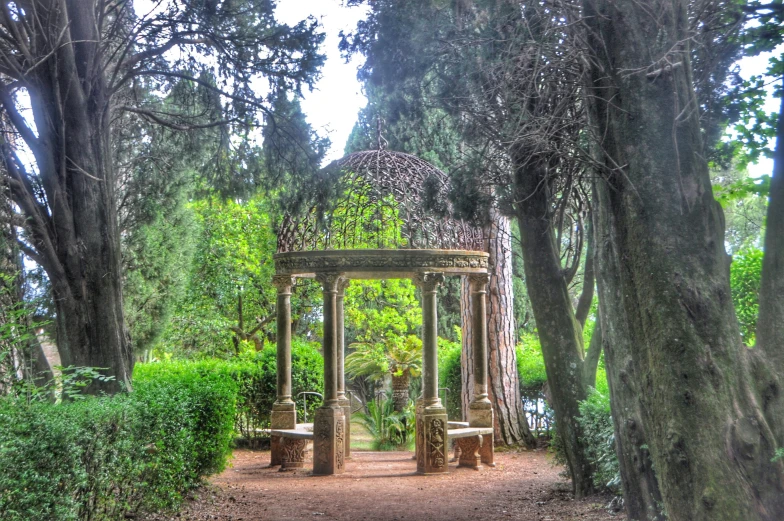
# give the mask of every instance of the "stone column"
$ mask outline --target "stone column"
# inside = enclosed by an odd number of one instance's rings
[[[447,415],[438,395],[437,332],[437,305],[436,294],[438,286],[444,281],[444,274],[427,272],[417,275],[415,282],[422,292],[423,332],[423,361],[422,365],[423,391],[423,405],[420,416],[417,421],[417,472],[423,474],[445,473],[448,469],[447,460]]]
[[[346,396],[345,387],[345,347],[344,314],[344,302],[345,290],[350,284],[349,278],[341,278],[338,283],[336,301],[337,352],[337,372],[338,400],[343,410],[345,422],[345,445],[344,454],[345,458],[350,458],[351,428],[351,405],[349,400]]]
[[[329,475],[343,472],[345,468],[345,421],[343,411],[338,398],[337,346],[338,342],[337,311],[337,300],[338,286],[342,273],[320,273],[315,277],[323,286],[324,303],[323,314],[324,329],[323,337],[324,373],[325,388],[324,393],[324,404],[316,411],[314,421],[314,464],[313,473],[317,475]]]
[[[488,361],[486,301],[487,287],[489,280],[489,274],[474,274],[469,276],[473,328],[473,358],[474,396],[469,405],[468,418],[470,427],[493,427],[493,415],[492,404],[488,396]]]
[[[277,398],[273,405],[270,417],[272,429],[294,429],[296,425],[296,413],[295,404],[292,398],[291,371],[291,311],[290,304],[291,290],[294,280],[291,276],[283,275],[275,275],[272,280],[278,291],[277,299]],[[282,440],[274,435],[271,440],[271,466],[281,465],[283,459],[283,451]]]

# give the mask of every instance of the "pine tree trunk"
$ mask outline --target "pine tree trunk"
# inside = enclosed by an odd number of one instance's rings
[[[493,210],[491,214],[491,223],[485,230],[490,261],[493,268],[487,295],[489,396],[494,408],[494,436],[497,444],[516,445],[523,444],[530,448],[536,446],[536,440],[530,431],[522,405],[516,355],[514,327],[511,237],[510,219]],[[463,415],[467,417],[468,405],[473,397],[473,363],[470,294],[467,278],[463,278],[461,294],[461,313],[463,317],[463,348],[461,361],[463,368]]]
[[[628,428],[630,421],[643,437],[621,439],[618,452],[624,460],[636,449],[621,444],[646,441],[668,520],[781,520],[784,516],[784,461],[773,462],[774,452],[784,441],[781,430],[781,410],[769,410],[781,393],[781,358],[765,360],[765,349],[748,349],[742,344],[730,294],[729,259],[724,250],[723,211],[713,197],[707,166],[702,151],[699,112],[692,84],[686,0],[654,0],[647,3],[584,0],[589,45],[594,51],[587,98],[596,136],[603,136],[603,179],[598,181],[600,254],[600,301],[616,428]],[[648,465],[622,464],[626,498],[635,494],[634,485],[647,478]],[[623,409],[634,404],[633,393],[640,408]]]
[[[393,374],[391,377],[392,381],[392,385],[394,409],[397,412],[403,412],[409,401],[409,384],[410,376],[408,372],[403,372],[403,374],[398,376]]]
[[[593,469],[586,456],[582,439],[582,429],[577,420],[579,416],[579,402],[587,398],[587,387],[584,382],[582,329],[575,317],[566,281],[561,266],[551,220],[550,199],[546,168],[543,162],[529,161],[531,154],[521,148],[512,152],[512,159],[515,166],[514,187],[516,200],[521,201],[516,208],[520,227],[526,286],[539,333],[551,398],[556,417],[556,429],[562,441],[576,497],[582,497],[593,492],[592,475]]]

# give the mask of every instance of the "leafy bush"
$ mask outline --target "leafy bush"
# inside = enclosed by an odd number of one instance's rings
[[[439,387],[449,388],[449,392],[446,399],[447,415],[450,420],[460,421],[462,418],[462,385],[461,364],[462,342],[459,333],[459,328],[456,328],[458,332],[458,340],[453,342],[443,338],[439,338],[438,343],[438,349]]]
[[[764,253],[760,250],[751,248],[742,251],[734,256],[731,266],[730,276],[732,297],[740,327],[742,338],[747,345],[753,345],[755,341],[756,322],[758,313],[758,305],[762,264]]]
[[[588,398],[580,403],[580,416],[578,420],[583,429],[583,440],[586,446],[586,456],[596,469],[594,477],[595,483],[613,492],[619,492],[620,478],[619,464],[616,456],[613,423],[611,415],[609,395],[592,389]]]
[[[395,412],[395,402],[391,397],[387,397],[382,400],[372,400],[367,405],[368,414],[360,412],[356,415],[373,439],[373,450],[395,450],[400,447],[413,442],[415,427],[415,410],[413,402],[409,402],[403,413]]]
[[[277,376],[276,347],[272,344],[251,358],[243,358],[227,361],[213,359],[198,361],[179,361],[144,364],[137,364],[134,373],[134,381],[155,381],[162,375],[194,372],[201,375],[219,375],[235,383],[237,387],[236,402],[236,412],[233,419],[235,430],[251,444],[257,443],[260,437],[268,437],[260,431],[269,426],[269,414],[277,395]],[[301,391],[312,391],[323,392],[323,359],[318,350],[318,344],[295,339],[292,343],[292,386],[294,399]],[[303,417],[303,402],[297,401],[299,419]]]
[[[524,395],[533,390],[541,390],[547,379],[541,347],[538,337],[535,333],[527,333],[522,336],[522,341],[516,346],[517,363],[521,389]]]
[[[0,401],[0,506],[0,518],[6,521],[38,519],[75,520],[111,520],[146,511],[174,508],[180,504],[184,492],[198,484],[200,476],[224,469],[229,452],[237,384],[220,376],[183,372],[165,374],[155,381],[138,382],[133,393],[111,397],[91,398],[56,405],[43,402],[26,403],[8,399]]]

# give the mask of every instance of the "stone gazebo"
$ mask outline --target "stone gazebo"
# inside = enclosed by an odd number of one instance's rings
[[[323,175],[335,201],[327,208],[314,203],[296,217],[287,216],[279,230],[274,282],[277,289],[277,398],[271,414],[272,464],[283,468],[302,467],[307,440],[313,439],[314,475],[341,474],[350,455],[350,410],[344,383],[344,291],[352,279],[411,278],[421,291],[423,320],[422,394],[416,406],[416,428],[417,472],[426,474],[447,472],[448,439],[457,438],[461,451],[460,464],[479,469],[480,462],[493,465],[493,413],[487,390],[486,290],[488,281],[488,254],[480,250],[483,243],[480,229],[451,216],[447,201],[448,177],[434,166],[412,155],[381,150],[354,153],[328,166]],[[469,276],[473,315],[474,382],[475,396],[470,405],[468,424],[449,423],[438,393],[437,340],[437,289],[447,276]],[[298,427],[291,383],[291,293],[296,277],[314,278],[322,285],[324,301],[323,311],[324,403],[316,412],[312,431]],[[423,200],[440,202],[439,212],[425,210]]]

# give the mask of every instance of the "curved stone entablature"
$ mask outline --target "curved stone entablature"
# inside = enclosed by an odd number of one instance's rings
[[[280,275],[307,277],[313,277],[320,273],[331,272],[339,272],[350,278],[407,278],[423,272],[439,272],[448,275],[461,275],[481,273],[487,273],[489,266],[489,253],[477,251],[454,250],[418,249],[392,250],[386,249],[359,249],[357,250],[334,250],[278,253],[274,255],[276,272]]]

